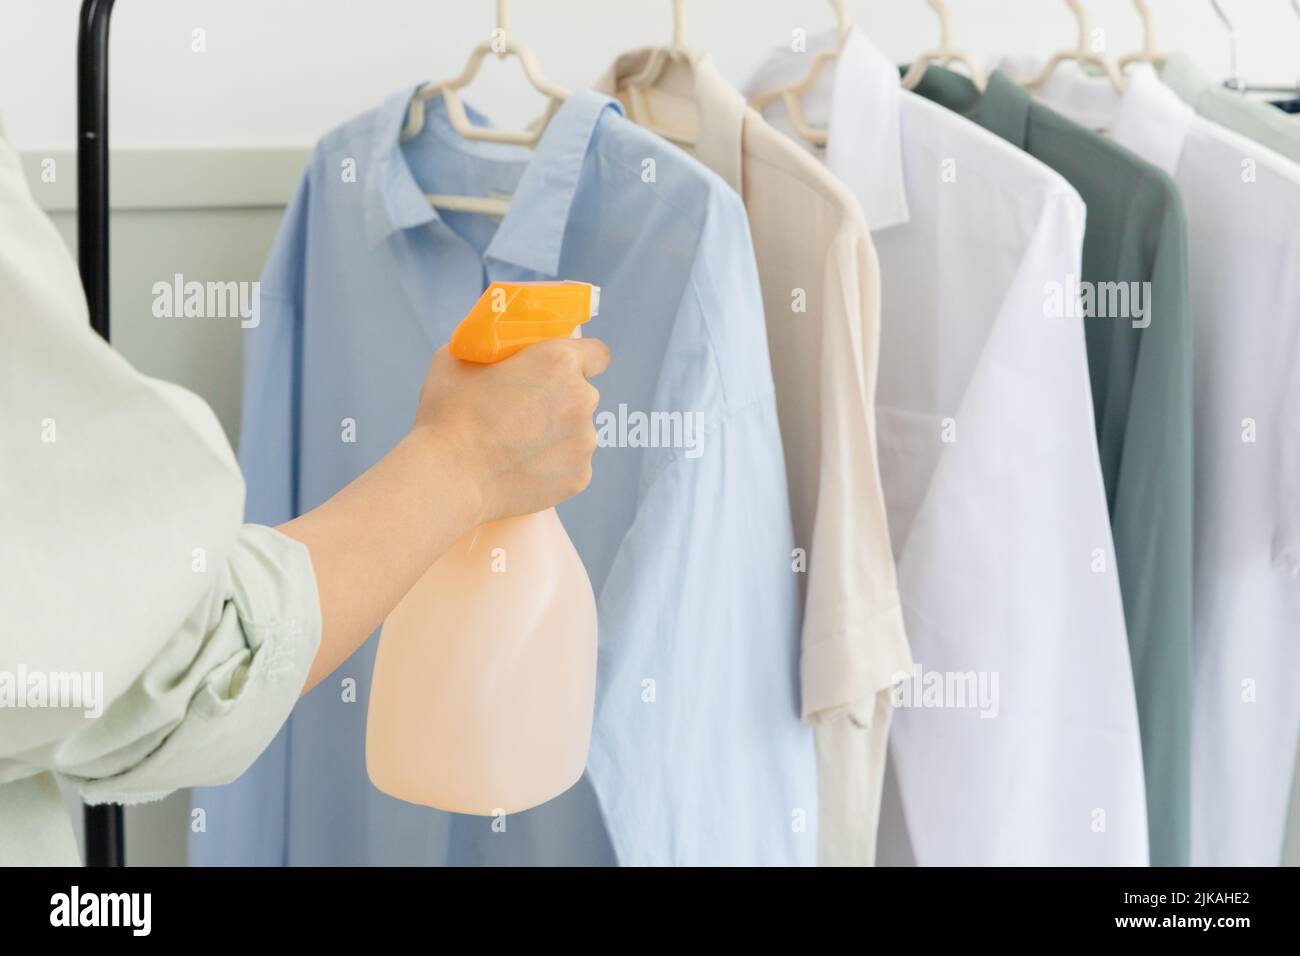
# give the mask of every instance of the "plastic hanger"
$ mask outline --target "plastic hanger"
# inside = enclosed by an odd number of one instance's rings
[[[1228,33],[1230,62],[1229,77],[1222,83],[1226,87],[1241,93],[1256,92],[1265,93],[1300,94],[1300,79],[1289,85],[1258,85],[1248,83],[1242,75],[1239,68],[1239,51],[1237,30],[1226,14],[1218,0],[1210,0],[1212,8]],[[1293,10],[1300,16],[1300,0],[1290,0]]]
[[[536,59],[530,48],[513,38],[509,31],[509,0],[496,0],[496,28],[491,39],[476,46],[461,74],[451,80],[427,84],[419,89],[412,98],[402,136],[407,140],[421,132],[424,122],[424,102],[439,96],[443,97],[451,124],[458,134],[467,139],[531,146],[535,146],[549,120],[568,97],[568,91],[548,82],[542,75]],[[501,60],[514,55],[520,62],[526,78],[533,87],[548,98],[547,108],[541,122],[524,131],[508,131],[476,126],[469,122],[459,92],[474,80],[488,54],[494,54]]]
[[[632,121],[666,139],[684,147],[691,148],[695,145],[694,137],[655,123],[652,118],[645,91],[654,86],[670,63],[679,62],[692,67],[698,61],[702,54],[687,48],[685,41],[685,0],[672,0],[673,22],[672,42],[670,46],[654,48],[642,69],[636,74],[627,78],[619,86],[624,88],[628,99],[628,115]]]
[[[950,14],[943,0],[927,0],[928,4],[937,15],[940,22],[940,45],[938,49],[928,50],[918,55],[902,79],[903,87],[910,90],[915,89],[922,79],[929,64],[935,61],[945,66],[958,62],[965,66],[977,88],[982,90],[985,85],[984,75],[972,57],[964,51],[954,49],[951,42],[952,31]]]
[[[423,131],[425,120],[425,101],[442,96],[451,126],[460,136],[468,140],[511,144],[532,147],[536,145],[550,120],[568,96],[568,91],[549,83],[542,75],[534,54],[526,45],[513,39],[509,31],[509,0],[496,0],[496,25],[491,39],[475,46],[462,73],[450,80],[424,85],[412,96],[401,138],[409,140]],[[529,84],[548,98],[543,116],[526,130],[513,131],[477,126],[469,122],[459,91],[474,81],[489,53],[503,60],[512,55],[519,60]],[[427,198],[432,205],[451,210],[503,216],[509,207],[509,200],[504,198],[431,194]]]
[[[1139,63],[1148,63],[1158,68],[1163,67],[1167,60],[1167,55],[1156,51],[1154,43],[1154,34],[1153,21],[1146,0],[1132,0],[1141,20],[1142,28],[1143,44],[1141,49],[1126,55],[1117,62],[1121,71],[1130,64]]]
[[[1122,93],[1124,89],[1123,77],[1114,61],[1106,55],[1093,51],[1088,44],[1090,30],[1086,14],[1080,0],[1064,0],[1076,19],[1078,30],[1078,41],[1075,48],[1062,51],[1053,56],[1039,75],[1028,80],[1023,85],[1031,90],[1041,88],[1050,78],[1058,66],[1066,62],[1075,62],[1083,66],[1092,66],[1098,68],[1106,77],[1117,92]]]
[[[1229,45],[1229,75],[1223,85],[1229,88],[1244,91],[1246,84],[1239,71],[1239,52],[1237,32],[1235,27],[1222,8],[1217,0],[1210,0],[1211,6],[1227,32]]]
[[[837,58],[854,25],[845,11],[843,0],[830,0],[837,22],[838,39],[834,49],[821,51],[816,55],[806,76],[798,83],[761,92],[751,97],[750,105],[761,112],[765,106],[779,99],[783,101],[795,131],[806,140],[815,145],[824,146],[828,138],[827,130],[814,128],[808,123],[800,103],[800,97],[813,87],[822,69]]]

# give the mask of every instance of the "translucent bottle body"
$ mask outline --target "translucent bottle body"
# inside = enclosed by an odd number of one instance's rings
[[[585,568],[553,508],[486,524],[469,532],[428,570],[388,617],[381,632],[370,693],[366,741],[368,774],[375,787],[403,800],[455,812],[484,815],[518,812],[545,802],[577,782],[586,764],[594,709],[597,631],[596,604]],[[494,362],[541,338],[569,334],[594,312],[597,289],[576,284],[492,284],[453,338],[453,352],[467,361]]]

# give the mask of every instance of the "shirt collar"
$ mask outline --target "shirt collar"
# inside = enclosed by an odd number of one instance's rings
[[[1067,61],[1058,65],[1040,88],[1033,93],[1031,98],[1046,104],[1059,113],[1092,131],[1111,129],[1120,97],[1105,79],[1089,75],[1077,62]],[[1034,56],[1004,57],[997,67],[1011,83],[1020,87],[1025,79],[1039,75],[1046,62]]]
[[[1108,128],[1114,139],[1171,175],[1176,174],[1182,151],[1195,116],[1195,110],[1159,80],[1153,67],[1143,62],[1135,65],[1126,72],[1124,95],[1117,94],[1106,79],[1087,74],[1076,63],[1064,63],[1059,66],[1035,97],[1064,115],[1091,128]],[[1018,75],[1035,75],[1042,66],[1032,60],[1004,61],[1003,68]]]
[[[903,94],[898,68],[856,27],[850,31],[834,67],[828,120],[827,167],[857,195],[870,229],[881,230],[908,222],[910,218],[905,187],[901,115]],[[833,44],[836,35],[833,31],[823,38]]]
[[[1027,147],[1027,134],[1032,98],[1028,90],[1012,80],[999,69],[991,75],[980,105],[979,120],[984,127],[1022,150]]]
[[[918,93],[974,121],[1001,138],[1023,150],[1027,147],[1032,98],[1028,90],[1012,80],[999,69],[990,76],[986,89],[982,93],[970,78],[941,66],[932,65],[927,68],[917,89]]]
[[[1160,79],[1185,102],[1194,107],[1198,106],[1202,98],[1212,87],[1210,79],[1201,72],[1190,57],[1180,52],[1176,52],[1169,55],[1160,72]]]
[[[739,194],[742,190],[742,158],[744,122],[748,108],[742,95],[726,81],[707,55],[699,54],[691,61],[689,72],[670,63],[655,85],[660,92],[692,99],[697,118],[693,156],[718,174]],[[594,86],[597,91],[614,96],[627,77],[640,71],[657,48],[645,47],[620,55],[601,76]]]
[[[901,129],[901,108],[903,93],[898,70],[858,28],[852,28],[835,62],[822,70],[813,86],[799,101],[809,124],[829,129],[826,149],[814,148],[794,132],[780,100],[764,109],[767,120],[824,160],[827,166],[858,199],[869,227],[877,231],[909,221],[904,174]],[[775,48],[743,88],[746,96],[800,82],[808,71],[813,58],[821,51],[835,48],[839,32],[832,30],[808,38],[805,51],[796,52],[786,47]]]
[[[437,219],[437,213],[429,204],[414,177],[403,153],[399,136],[413,91],[406,89],[390,96],[378,107],[373,132],[373,147],[364,185],[364,224],[368,244],[373,247],[396,231],[425,224]],[[435,109],[426,109],[426,122],[433,118]]]
[[[597,128],[608,110],[622,116],[622,110],[617,101],[591,90],[579,89],[570,95],[548,124],[517,186],[508,211],[486,251],[485,256],[544,276],[557,277],[564,238],[583,167]]]
[[[1115,140],[1128,147],[1172,176],[1176,174],[1184,146],[1195,118],[1195,110],[1169,88],[1163,85],[1150,65],[1140,64],[1127,72],[1126,87],[1112,131]]]
[[[616,101],[591,91],[579,90],[570,95],[548,124],[516,188],[510,206],[484,256],[542,275],[557,276],[561,249],[581,171],[596,128],[607,109],[622,112]],[[400,133],[412,93],[408,89],[388,98],[379,108],[374,129],[375,143],[365,187],[365,225],[368,241],[374,246],[397,231],[424,225],[441,219],[414,176],[401,145]],[[457,137],[440,98],[426,104],[426,125],[436,136]],[[515,148],[488,143],[469,143],[488,160]],[[486,117],[466,105],[467,116],[474,125],[487,125]]]
[[[978,120],[982,107],[983,93],[969,77],[943,66],[932,64],[927,67],[914,91],[920,95],[968,119]],[[906,74],[908,67],[900,67],[900,73]]]

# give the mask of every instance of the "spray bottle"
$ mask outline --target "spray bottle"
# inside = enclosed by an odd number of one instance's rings
[[[578,781],[586,765],[594,708],[597,630],[595,599],[582,561],[553,509],[495,521],[468,532],[424,574],[387,618],[380,637],[371,688],[366,739],[368,775],[376,788],[406,801],[461,813],[483,815],[518,812],[550,800]],[[577,282],[493,282],[455,331],[450,344],[455,358],[480,363],[498,362],[534,342],[578,334],[578,327],[598,312],[599,287]]]

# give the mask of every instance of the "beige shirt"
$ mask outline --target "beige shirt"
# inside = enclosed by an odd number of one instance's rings
[[[597,84],[599,90],[620,97],[630,118],[680,144],[742,194],[746,206],[760,275],[798,552],[792,556],[792,569],[806,581],[801,663],[803,717],[816,727],[819,783],[819,863],[864,866],[872,863],[890,717],[889,687],[912,667],[899,600],[876,451],[875,396],[880,318],[880,279],[874,247],[857,200],[831,173],[751,110],[706,57],[670,64],[646,97],[644,115],[620,84],[644,66],[649,49],[623,54]]]
[[[227,782],[240,774],[273,738],[298,697],[319,642],[321,623],[314,576],[306,547],[270,528],[241,524],[244,487],[235,459],[211,409],[197,395],[141,375],[90,330],[76,267],[58,235],[27,192],[16,152],[0,138],[0,609],[0,865],[77,864],[78,854],[53,774],[75,781],[87,803],[136,802],[159,798],[177,787]]]

